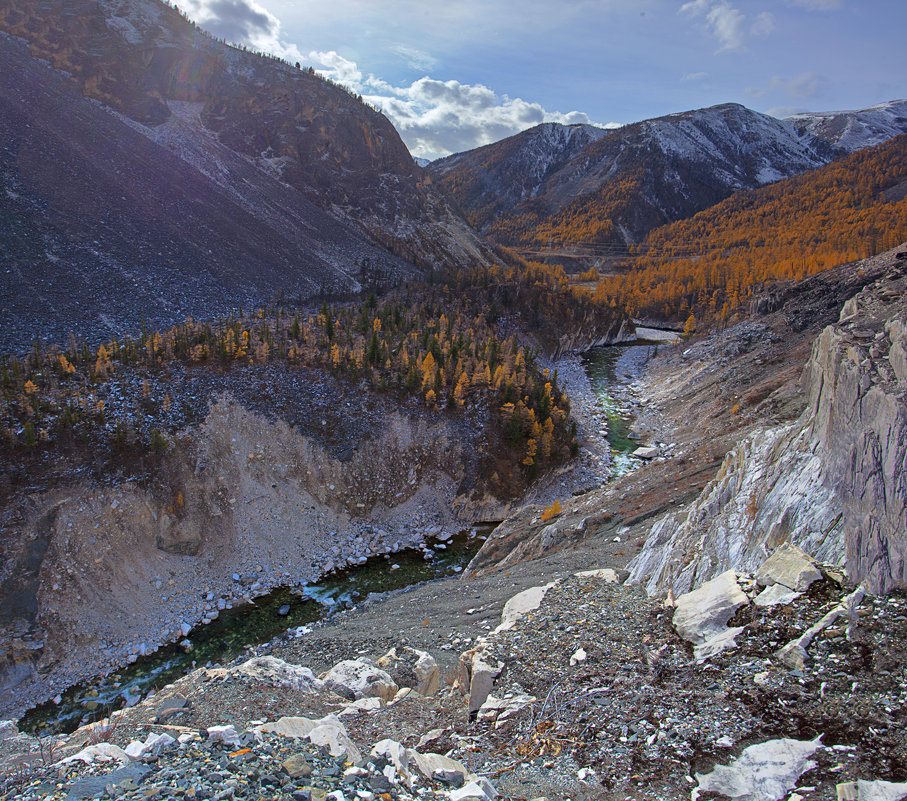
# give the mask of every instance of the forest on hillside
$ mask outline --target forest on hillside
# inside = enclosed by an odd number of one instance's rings
[[[602,277],[594,293],[599,302],[616,306],[632,316],[678,321],[711,322],[727,320],[757,287],[769,281],[801,279],[837,265],[868,257],[893,247],[907,239],[907,134],[882,145],[862,150],[819,169],[756,190],[741,191],[693,217],[653,230],[634,251],[635,257],[626,262],[623,273]]]

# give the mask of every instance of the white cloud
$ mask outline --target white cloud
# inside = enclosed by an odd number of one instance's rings
[[[767,36],[775,30],[776,26],[774,15],[769,12],[761,12],[756,17],[751,26],[751,32],[757,36]]]
[[[709,76],[707,72],[701,71],[702,72],[688,73],[681,77],[681,81],[686,82],[690,82],[706,80]]]
[[[413,154],[424,158],[435,158],[493,142],[543,122],[594,124],[585,113],[578,111],[563,112],[546,110],[541,104],[499,95],[483,84],[464,84],[453,80],[443,81],[425,76],[407,85],[395,86],[376,76],[364,74],[356,62],[332,50],[303,53],[293,44],[286,41],[279,20],[252,0],[183,0],[187,11],[205,28],[220,37],[314,67],[319,73],[349,88],[388,116]],[[398,43],[389,48],[413,68],[428,71],[437,62],[428,52]],[[604,127],[619,127],[615,122]]]
[[[719,43],[718,53],[741,50],[746,45],[747,16],[727,0],[691,0],[681,6],[678,13],[693,18],[702,18],[708,31]],[[749,33],[758,36],[766,36],[775,30],[775,17],[769,12],[763,11],[755,15],[749,26]]]
[[[402,44],[398,44],[391,47],[392,51],[403,58],[403,59],[411,68],[421,70],[427,70],[433,68],[437,63],[437,59],[422,50]]]
[[[540,104],[500,95],[482,84],[464,84],[457,81],[444,81],[423,77],[408,86],[393,87],[378,79],[367,79],[362,93],[365,100],[380,108],[393,122],[413,154],[424,158],[433,158],[474,148],[506,137],[543,122],[558,122],[564,124],[594,124],[585,113],[577,111],[565,113],[547,110]],[[609,127],[619,127],[614,122]]]

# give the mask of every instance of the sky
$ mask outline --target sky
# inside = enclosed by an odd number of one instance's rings
[[[888,100],[907,99],[906,0],[460,0],[186,0],[179,4],[193,19],[217,36],[302,63],[352,89],[389,116],[414,156],[431,159],[490,143],[545,121],[613,126],[731,101],[780,118],[797,112],[860,109]]]

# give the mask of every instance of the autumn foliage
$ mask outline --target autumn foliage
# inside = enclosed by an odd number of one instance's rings
[[[602,278],[595,293],[601,302],[612,303],[634,316],[650,316],[682,322],[693,312],[699,321],[713,322],[728,317],[751,293],[753,288],[768,281],[799,279],[843,263],[874,255],[907,240],[907,134],[886,144],[860,151],[812,172],[751,191],[741,191],[691,218],[651,231],[625,273]]]

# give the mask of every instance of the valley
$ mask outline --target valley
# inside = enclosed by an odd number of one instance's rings
[[[159,0],[10,0],[0,8],[0,799],[171,799],[322,801],[674,801],[681,798],[789,801],[907,799],[907,101],[866,99],[856,111],[762,113],[704,92],[711,105],[605,127],[476,85],[425,77],[398,87],[354,63],[355,25],[340,51],[300,50],[270,10],[240,3],[181,9]],[[714,22],[731,4],[688,3],[675,15],[709,37],[729,34]],[[470,150],[422,160],[440,140],[470,142],[477,114],[493,132]],[[431,58],[387,45],[412,70],[428,70]],[[771,13],[752,18],[749,42],[774,31]],[[796,88],[776,75],[750,96]]]

